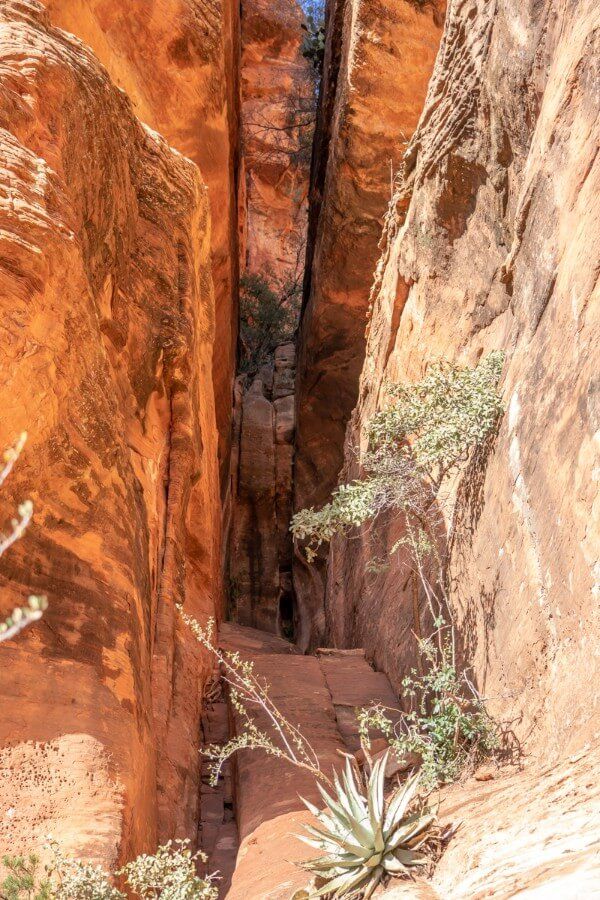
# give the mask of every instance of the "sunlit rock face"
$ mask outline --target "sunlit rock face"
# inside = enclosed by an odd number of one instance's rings
[[[384,216],[390,201],[394,175],[421,113],[441,34],[444,4],[426,4],[421,8],[411,0],[386,0],[379,4],[351,0],[331,1],[328,7],[328,28],[322,91],[312,173],[305,303],[299,337],[296,461],[295,466],[295,509],[320,505],[328,498],[342,466],[345,428],[358,396],[358,385],[365,348],[365,332],[370,295]],[[324,634],[324,558],[308,568],[300,555],[295,562],[294,579],[300,623],[300,640],[303,646],[318,645]]]
[[[388,225],[377,278],[358,403],[347,434],[345,479],[358,472],[354,448],[364,449],[364,427],[382,402],[384,381],[418,380],[430,360],[446,358],[472,364],[493,349],[507,351],[502,386],[506,410],[493,449],[466,469],[449,496],[457,498],[452,534],[449,581],[461,648],[474,667],[476,683],[501,717],[512,722],[531,750],[557,756],[592,736],[597,700],[580,687],[597,679],[598,603],[598,426],[600,211],[598,68],[600,9],[592,0],[575,5],[557,0],[529,5],[458,0],[450,4],[445,32],[421,122],[408,149],[403,178]],[[396,521],[374,541],[373,530],[333,541],[329,562],[326,609],[328,635],[337,645],[364,645],[398,687],[414,658],[414,624],[410,580],[386,554],[395,538]],[[367,563],[380,556],[389,563],[377,574]]]
[[[35,0],[8,0],[0,6],[0,296],[3,308],[0,338],[0,445],[7,447],[22,430],[30,432],[26,449],[3,491],[5,516],[20,498],[33,498],[35,523],[2,560],[1,587],[2,618],[30,592],[48,594],[49,608],[42,620],[2,647],[0,668],[2,773],[0,842],[3,851],[36,849],[50,831],[75,853],[107,864],[173,835],[194,837],[197,826],[199,717],[202,686],[210,664],[179,624],[174,604],[181,602],[202,620],[219,609],[219,488],[212,366],[215,319],[210,267],[209,202],[196,166],[137,120],[130,101],[86,47],[73,37],[50,26],[45,9]]]
[[[241,28],[242,51],[240,76],[242,136],[243,141],[240,212],[241,270],[261,274],[277,284],[284,284],[290,280],[301,282],[304,263],[308,182],[314,117],[315,85],[310,64],[301,54],[304,15],[297,0],[249,0],[243,5]]]
[[[54,24],[72,33],[92,49],[108,71],[114,83],[126,92],[138,117],[199,166],[203,180],[208,188],[211,213],[211,263],[215,297],[215,332],[219,350],[213,357],[216,414],[220,434],[219,453],[222,482],[226,486],[230,444],[231,402],[237,334],[238,241],[237,218],[237,196],[239,165],[239,4],[231,0],[114,0],[44,0]]]

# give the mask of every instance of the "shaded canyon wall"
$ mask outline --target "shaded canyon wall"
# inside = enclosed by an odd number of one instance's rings
[[[292,342],[276,348],[274,362],[263,366],[255,377],[241,376],[236,380],[232,466],[232,480],[235,499],[230,559],[229,608],[231,618],[240,623],[291,637],[293,630],[292,566],[292,540],[290,531],[295,413],[294,383],[295,369],[295,348]]]
[[[351,0],[330,0],[327,11],[328,18],[324,70],[312,168],[305,301],[300,327],[297,384],[298,425],[296,439],[294,509],[320,505],[328,498],[342,466],[345,428],[358,396],[358,384],[365,351],[365,329],[383,219],[390,200],[392,176],[419,120],[441,35],[444,9],[443,2],[420,5],[409,0],[386,0],[378,4]],[[294,563],[294,584],[298,609],[298,639],[303,647],[319,645],[325,634],[324,596],[325,559],[323,554],[309,567],[300,553]]]
[[[527,751],[566,752],[593,736],[598,701],[583,687],[597,681],[599,512],[598,471],[599,410],[600,136],[600,11],[596,2],[489,3],[476,0],[453,0],[422,119],[407,151],[395,204],[388,219],[383,255],[377,277],[358,402],[347,434],[344,479],[357,475],[354,447],[364,448],[364,426],[384,401],[384,380],[418,380],[431,359],[446,358],[472,364],[492,349],[503,348],[507,355],[502,385],[506,409],[493,450],[466,469],[453,492],[457,498],[450,575],[452,601],[464,655],[473,663],[477,685],[491,700],[491,708],[527,739]],[[377,557],[386,558],[395,536],[392,524],[375,539],[370,529],[333,542],[329,558],[326,605],[327,635],[337,646],[363,645],[398,687],[414,658],[412,603],[406,575],[392,559],[377,573],[367,563]]]
[[[244,5],[242,17],[241,106],[243,141],[243,191],[240,198],[241,269],[245,274],[262,276],[278,296],[288,295],[293,305],[300,290],[304,262],[310,150],[314,122],[315,84],[309,63],[301,53],[303,12],[296,0],[281,0],[275,3],[253,0]],[[229,564],[229,611],[233,620],[279,634],[293,635],[293,622],[291,517],[295,418],[295,344],[283,343],[257,372],[239,376],[236,382],[231,476],[233,504]]]

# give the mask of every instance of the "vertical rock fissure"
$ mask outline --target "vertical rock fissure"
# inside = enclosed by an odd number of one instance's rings
[[[242,10],[241,84],[241,122],[243,141],[240,177],[245,188],[240,205],[240,261],[242,272],[241,332],[239,369],[234,395],[231,489],[232,511],[229,550],[229,617],[235,621],[291,638],[294,632],[291,521],[295,419],[295,347],[293,336],[303,274],[307,226],[309,149],[315,112],[315,70],[302,53],[304,12],[298,0],[289,0],[276,6],[260,0],[249,0]]]

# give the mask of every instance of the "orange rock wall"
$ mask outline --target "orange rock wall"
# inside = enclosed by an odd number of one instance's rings
[[[357,406],[347,434],[345,478],[357,473],[353,447],[364,447],[364,426],[382,402],[384,380],[418,379],[430,360],[442,357],[474,364],[480,355],[501,347],[507,354],[503,383],[506,410],[495,445],[484,466],[467,468],[459,482],[450,573],[453,604],[463,650],[474,666],[476,682],[500,716],[510,720],[530,751],[558,756],[593,736],[598,700],[584,686],[597,682],[599,564],[598,424],[600,220],[600,128],[599,91],[600,9],[595,1],[548,0],[527,6],[512,0],[493,6],[483,0],[455,0],[450,4],[445,32],[421,122],[409,147],[395,212],[389,219],[377,282]],[[375,575],[366,568],[370,558],[385,556],[394,537],[393,527],[377,541],[367,532],[334,541],[329,558],[326,610],[328,635],[338,646],[363,645],[398,687],[413,659],[412,608],[405,575],[395,565]]]
[[[295,509],[323,504],[336,483],[342,465],[345,427],[357,399],[358,383],[364,355],[367,311],[384,215],[390,199],[391,179],[420,116],[441,33],[442,5],[431,4],[420,10],[410,0],[387,0],[377,4],[355,0],[332,0],[329,5],[324,75],[312,177],[305,306],[300,327],[297,391],[298,418],[295,465]],[[300,556],[295,563],[294,581],[301,625],[300,640],[303,646],[319,644],[324,634],[324,558],[309,567]]]
[[[311,126],[297,127],[302,122],[310,121],[313,112],[302,111],[309,103],[313,85],[310,75],[310,64],[301,55],[303,13],[296,0],[248,0],[243,6],[242,19],[241,92],[241,115],[243,131],[243,171],[244,187],[240,220],[242,269],[263,274],[270,280],[282,283],[292,278],[300,280],[304,261],[308,176],[312,130]]]
[[[45,0],[53,23],[73,33],[91,48],[108,70],[113,82],[127,92],[137,117],[161,134],[173,147],[197,163],[210,194],[212,267],[215,296],[215,325],[218,350],[213,359],[216,410],[220,435],[219,454],[224,487],[229,463],[232,388],[236,354],[238,262],[237,195],[239,160],[239,77],[240,29],[238,4],[232,0],[133,0],[127,3],[103,0]]]
[[[197,168],[136,119],[130,99],[111,82],[106,71],[79,41],[49,25],[47,13],[37,0],[6,0],[0,7],[0,296],[3,309],[0,336],[0,446],[7,446],[23,428],[30,432],[26,449],[3,494],[5,516],[17,500],[32,496],[36,519],[22,540],[2,560],[0,591],[2,617],[29,592],[46,592],[51,605],[41,621],[2,646],[0,676],[0,844],[3,851],[38,849],[49,831],[74,853],[109,864],[171,835],[194,837],[197,825],[199,716],[202,684],[210,663],[178,625],[174,604],[181,601],[202,620],[219,608],[219,486],[212,368],[215,314],[210,265],[209,200]]]
[[[299,295],[305,254],[307,199],[310,151],[314,119],[314,82],[310,74],[310,64],[301,54],[303,14],[297,0],[279,0],[275,3],[251,0],[242,8],[241,105],[243,144],[239,221],[241,270],[262,275],[273,288],[284,287],[287,294],[294,283]],[[282,344],[253,378],[243,375],[236,380],[231,474],[232,500],[229,563],[229,610],[234,621],[280,634],[292,631],[292,544],[289,526],[291,516],[295,414],[294,388],[295,352],[293,344]]]
[[[245,374],[236,380],[234,422],[234,453],[232,457],[233,488],[232,493],[234,497],[231,534],[229,599],[231,618],[240,624],[263,628],[267,632],[291,634],[292,627],[292,537],[290,531],[293,465],[295,348],[291,342],[276,347],[273,364],[264,366],[251,381]]]

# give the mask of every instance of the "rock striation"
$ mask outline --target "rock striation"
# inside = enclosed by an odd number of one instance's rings
[[[35,503],[35,523],[3,559],[0,582],[3,616],[29,592],[47,593],[50,605],[42,620],[2,647],[0,745],[0,844],[3,851],[34,850],[49,832],[56,834],[69,852],[109,865],[155,844],[158,837],[196,835],[199,788],[198,745],[201,689],[211,664],[178,623],[175,604],[180,602],[201,619],[219,612],[220,507],[212,365],[215,317],[210,265],[209,200],[196,166],[137,120],[129,98],[111,82],[106,70],[77,39],[51,26],[45,8],[36,0],[5,0],[0,7],[0,293],[3,325],[0,334],[1,447],[9,445],[22,429],[30,432],[27,447],[3,494],[7,507],[30,495]]]
[[[366,422],[384,401],[384,381],[418,380],[430,360],[446,358],[472,364],[494,348],[507,351],[502,385],[506,409],[495,444],[486,457],[475,459],[452,489],[456,500],[449,576],[453,606],[465,657],[473,664],[477,685],[527,742],[528,751],[556,756],[577,748],[594,734],[598,701],[580,686],[593,681],[597,666],[599,566],[598,415],[600,223],[599,4],[549,0],[526,7],[512,0],[495,7],[477,0],[454,0],[449,7],[445,32],[421,121],[405,155],[402,177],[387,224],[383,256],[379,266],[358,403],[347,434],[345,479],[357,474]],[[363,645],[398,688],[413,658],[412,606],[406,578],[393,562],[377,575],[366,564],[375,556],[385,555],[394,536],[390,527],[377,544],[367,532],[333,542],[329,562],[326,606],[328,635],[337,646]]]
[[[292,281],[300,283],[304,261],[308,181],[314,114],[314,84],[309,63],[301,54],[303,12],[297,0],[248,0],[243,7],[242,20],[241,89],[241,112],[243,136],[242,170],[240,176],[242,183],[240,207],[241,270],[261,274],[280,285]]]
[[[237,330],[238,260],[238,182],[240,165],[239,86],[240,25],[238,4],[230,0],[135,0],[126,3],[110,0],[44,0],[53,23],[77,36],[92,49],[108,71],[114,83],[126,92],[138,117],[198,165],[208,189],[211,212],[211,266],[215,296],[215,331],[219,352],[213,355],[213,375],[216,413],[219,430],[219,455],[223,488],[228,486],[232,387],[235,370]]]
[[[343,461],[345,427],[358,397],[358,383],[364,357],[366,320],[383,219],[391,197],[392,177],[420,117],[441,34],[443,2],[419,5],[411,0],[386,0],[379,4],[347,0],[332,0],[328,6],[328,23],[323,80],[311,178],[310,207],[305,298],[299,337],[297,404],[298,410],[294,499],[295,509],[323,504],[336,483]],[[300,621],[299,640],[303,646],[317,646],[324,636],[324,557],[308,568],[300,555],[295,561],[294,582]]]
[[[292,542],[289,530],[292,501],[293,448],[295,425],[295,400],[294,396],[295,350],[293,343],[286,343],[276,348],[273,363],[263,366],[249,384],[247,375],[239,376],[236,382],[234,420],[234,453],[232,458],[233,510],[230,557],[230,612],[236,622],[279,634],[291,634],[293,627],[293,606],[291,577],[292,559]]]

